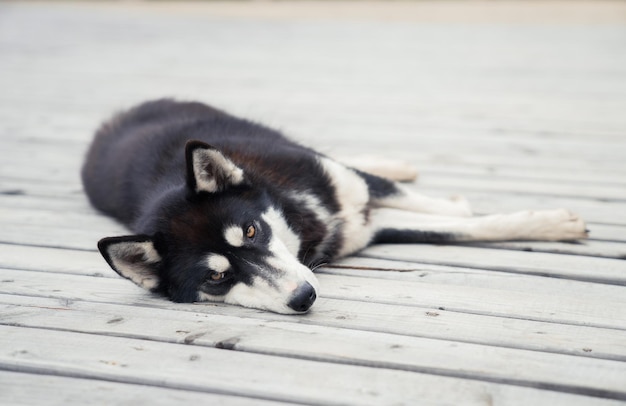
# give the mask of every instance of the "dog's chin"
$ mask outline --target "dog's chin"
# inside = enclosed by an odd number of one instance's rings
[[[279,291],[262,281],[257,281],[251,286],[241,283],[233,286],[229,292],[223,296],[215,296],[200,292],[198,296],[199,302],[220,302],[260,310],[289,315],[301,315],[309,312],[314,303],[315,297],[304,310],[297,310],[289,306],[294,292],[304,285],[308,285],[313,288],[313,296],[316,297],[319,290],[317,278],[312,274],[307,277],[303,284],[297,285],[287,292]]]
[[[259,310],[268,311],[275,313],[289,315],[300,315],[308,313],[310,311],[311,307],[310,307],[303,311],[298,311],[288,306],[286,302],[282,303],[274,302],[259,302],[252,299],[243,297],[245,298],[233,299],[227,299],[223,301],[226,303]]]

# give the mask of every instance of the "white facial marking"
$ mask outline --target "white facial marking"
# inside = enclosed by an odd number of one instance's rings
[[[240,226],[230,226],[225,229],[224,234],[225,239],[231,246],[235,247],[239,247],[243,246],[244,242],[244,238],[243,231]]]
[[[270,246],[277,240],[281,241],[289,252],[294,256],[297,256],[300,248],[300,239],[290,228],[282,214],[276,208],[271,208],[262,215],[263,220],[268,223],[271,228],[273,236]]]
[[[200,291],[199,293],[198,291],[198,301],[223,302],[224,302],[224,296],[220,296],[212,295]]]
[[[220,301],[252,308],[268,310],[284,314],[294,314],[299,312],[292,309],[288,306],[295,290],[309,283],[318,293],[319,285],[317,279],[311,270],[300,262],[297,257],[300,246],[300,239],[290,228],[281,212],[275,208],[270,208],[261,216],[271,229],[271,238],[268,244],[270,254],[257,264],[251,284],[237,283],[223,296],[214,296],[198,291],[198,300],[211,301]],[[243,246],[245,242],[244,230],[239,226],[233,225],[224,229],[224,238],[231,246],[238,247]],[[228,269],[231,265],[227,258],[218,254],[210,254],[207,258],[207,263],[211,269],[219,272]]]
[[[224,298],[224,302],[252,308],[267,310],[283,314],[293,314],[300,313],[288,307],[288,303],[292,295],[293,290],[286,291],[271,285],[265,280],[258,276],[253,278],[251,285],[247,285],[243,283],[239,283],[234,286]]]
[[[269,243],[269,249],[273,256],[266,258],[267,263],[272,267],[283,272],[277,281],[279,285],[279,290],[282,291],[283,296],[288,296],[293,290],[293,285],[300,286],[306,281],[310,283],[318,292],[319,284],[312,271],[298,260],[297,255],[300,245],[300,241],[298,237],[289,227],[284,218],[278,210],[271,208],[261,217],[272,227],[272,238]]]
[[[231,266],[229,260],[225,256],[217,254],[210,254],[207,258],[207,263],[209,268],[213,271],[220,273],[227,271]]]

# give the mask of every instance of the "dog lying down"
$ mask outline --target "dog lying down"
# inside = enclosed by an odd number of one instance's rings
[[[176,302],[218,301],[287,314],[307,312],[317,298],[319,285],[312,271],[318,266],[376,243],[448,243],[472,241],[533,240],[574,240],[586,237],[585,223],[567,210],[528,211],[473,217],[467,201],[462,198],[438,199],[423,196],[383,176],[399,179],[413,178],[415,174],[411,167],[374,161],[361,161],[350,167],[290,140],[277,131],[233,116],[204,104],[163,99],[145,103],[113,117],[98,130],[86,157],[82,173],[84,187],[91,202],[96,208],[120,221],[132,230],[133,235],[103,238],[97,246],[110,266],[122,276],[148,290],[159,293]]]

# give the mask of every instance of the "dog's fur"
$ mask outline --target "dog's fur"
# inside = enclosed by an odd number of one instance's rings
[[[149,290],[160,293],[177,302],[220,301],[283,313],[303,313],[315,302],[319,286],[312,271],[316,266],[355,252],[373,243],[443,243],[464,241],[533,240],[572,240],[586,237],[585,225],[578,217],[565,210],[525,211],[512,214],[473,217],[465,199],[433,199],[418,194],[400,184],[376,175],[383,172],[395,178],[412,177],[412,169],[398,165],[382,165],[375,161],[359,162],[360,169],[346,166],[313,150],[289,140],[275,130],[235,117],[203,104],[164,99],[145,103],[116,116],[100,128],[87,155],[82,174],[85,189],[93,205],[128,226],[137,235],[103,238],[97,245],[110,266],[122,276]]]

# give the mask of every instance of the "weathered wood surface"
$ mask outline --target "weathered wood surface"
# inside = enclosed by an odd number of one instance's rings
[[[626,89],[626,4],[608,1],[552,2],[446,2],[286,3],[0,3],[0,337],[0,403],[69,405],[138,403],[279,404],[537,404],[556,405],[623,404],[626,399]],[[588,220],[591,239],[580,244],[523,242],[435,246],[431,245],[377,246],[318,270],[323,292],[311,312],[303,316],[286,316],[219,304],[175,304],[146,293],[111,272],[94,248],[99,237],[127,233],[122,226],[92,210],[81,189],[79,171],[89,139],[101,121],[115,111],[146,99],[167,96],[201,100],[284,130],[297,139],[336,156],[379,153],[406,160],[420,168],[419,189],[435,195],[466,194],[478,213],[568,207]]]

